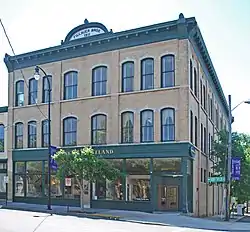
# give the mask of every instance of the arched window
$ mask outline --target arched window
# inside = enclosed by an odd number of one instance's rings
[[[91,121],[91,143],[94,145],[106,144],[107,132],[107,116],[102,114],[100,114],[92,116]]]
[[[42,123],[42,141],[41,143],[42,147],[48,147],[49,141],[49,121],[47,120],[43,120]]]
[[[95,96],[106,95],[107,89],[107,67],[103,66],[101,66],[94,68],[92,71],[92,96]]]
[[[71,71],[64,74],[64,100],[74,99],[77,98],[78,79],[78,73],[75,71]]]
[[[43,77],[43,86],[42,101],[44,103],[48,103],[49,101],[49,91],[50,93],[50,102],[52,98],[52,90],[51,92],[52,88],[52,76],[46,76],[48,77]]]
[[[37,125],[35,121],[31,121],[29,122],[28,123],[28,148],[36,148],[37,146]]]
[[[133,91],[134,81],[134,62],[130,61],[129,61],[122,64],[122,92],[131,92]]]
[[[154,59],[152,58],[147,58],[141,61],[141,90],[153,89],[154,87]]]
[[[0,124],[0,152],[4,152],[4,138],[5,138],[4,134],[4,130],[5,128],[3,124]]]
[[[167,141],[171,141],[175,140],[175,110],[172,108],[166,108],[161,110],[161,141],[163,142]]]
[[[195,67],[194,70],[194,92],[196,97],[198,97],[198,85],[197,72]]]
[[[133,128],[134,130],[134,113],[132,112],[123,112],[121,116],[121,142],[124,143],[133,143],[134,135]]]
[[[20,123],[16,123],[15,126],[15,148],[18,149],[22,149],[23,147],[23,123],[19,122]]]
[[[16,91],[15,102],[15,106],[23,106],[24,104],[24,81],[22,80],[20,80],[16,82]]]
[[[77,118],[73,117],[68,117],[63,120],[63,145],[66,146],[73,146],[77,145]]]
[[[37,102],[38,92],[38,82],[39,81],[35,80],[35,78],[31,78],[29,81],[29,99],[28,103],[29,105],[34,104],[38,103]]]
[[[161,58],[161,86],[162,88],[169,87],[173,87],[175,84],[175,56],[173,55],[166,55]]]
[[[141,142],[153,142],[154,140],[154,114],[153,110],[145,110],[141,112]]]
[[[190,60],[189,65],[189,84],[192,91],[193,89],[193,67],[192,60]]]

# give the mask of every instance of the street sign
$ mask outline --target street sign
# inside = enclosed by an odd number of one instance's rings
[[[65,186],[70,187],[71,185],[71,178],[65,178]]]
[[[224,183],[225,181],[225,177],[209,177],[208,180],[209,183]]]
[[[234,180],[240,180],[241,168],[241,159],[238,157],[234,157],[232,158],[231,167],[231,178]]]

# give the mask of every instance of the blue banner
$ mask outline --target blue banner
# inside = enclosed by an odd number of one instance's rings
[[[231,161],[231,176],[232,180],[240,180],[241,170],[241,159],[238,157],[233,157]]]
[[[50,161],[51,159],[50,165],[53,170],[57,170],[58,167],[56,162],[53,158],[53,155],[56,154],[57,150],[57,147],[53,146],[50,146],[50,154],[51,158]]]

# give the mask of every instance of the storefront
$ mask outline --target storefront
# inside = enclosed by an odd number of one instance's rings
[[[170,143],[166,144],[149,144],[127,145],[108,146],[94,147],[96,155],[110,160],[124,175],[113,183],[105,180],[101,181],[90,186],[85,186],[85,195],[89,196],[89,202],[92,208],[126,209],[129,210],[154,211],[179,211],[188,210],[192,213],[193,186],[192,179],[192,170],[193,150],[189,143]],[[32,150],[13,151],[14,172],[13,195],[14,201],[46,204],[48,191],[47,186],[47,175],[48,167],[46,159],[47,155],[47,150],[38,149]],[[56,178],[55,173],[52,173],[51,183],[52,185],[51,193],[52,199],[52,204],[79,206],[80,202],[80,194],[79,187],[74,179],[71,180],[70,186],[65,186],[65,180],[60,181]]]
[[[7,188],[6,184],[7,170],[7,159],[0,159],[0,199],[6,199],[6,186]]]

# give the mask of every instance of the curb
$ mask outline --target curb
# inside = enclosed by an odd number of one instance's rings
[[[22,211],[38,213],[46,213],[51,215],[53,214],[63,216],[75,216],[83,218],[98,219],[115,220],[121,220],[121,217],[119,216],[108,215],[104,214],[92,213],[69,212],[59,212],[55,210],[37,209],[27,209],[15,207],[2,206],[1,209],[12,210]]]

